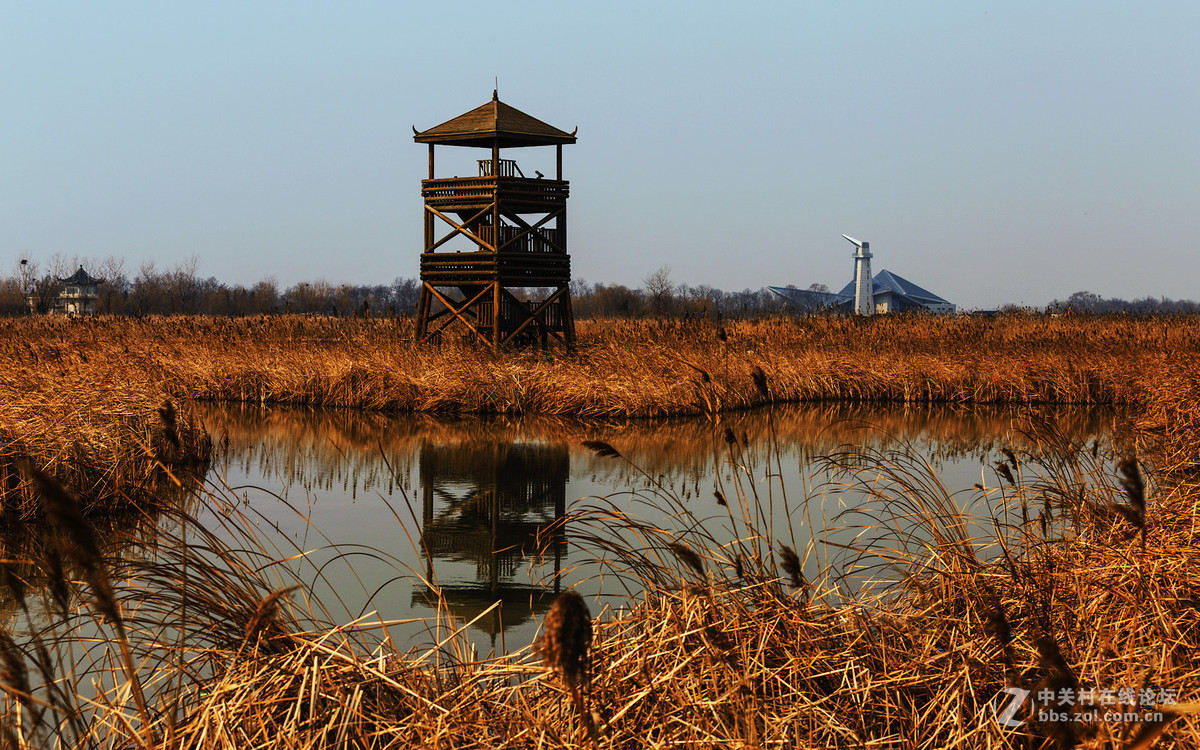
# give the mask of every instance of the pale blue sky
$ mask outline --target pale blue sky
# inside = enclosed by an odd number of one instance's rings
[[[635,286],[659,265],[670,265],[674,281],[736,290],[781,284],[842,286],[852,275],[851,247],[841,233],[871,241],[875,262],[965,307],[1045,303],[1083,288],[1106,296],[1196,298],[1200,272],[1200,2],[1011,2],[631,3],[222,3],[3,3],[0,19],[0,272],[23,257],[124,255],[130,275],[148,259],[165,268],[196,254],[201,275],[246,285],[272,274],[284,286],[303,280],[378,284],[417,274],[421,237],[419,186],[427,151],[410,136],[488,101],[497,75],[501,99],[562,129],[578,128],[578,143],[564,148],[574,276]],[[542,158],[526,149],[511,152],[523,166]]]

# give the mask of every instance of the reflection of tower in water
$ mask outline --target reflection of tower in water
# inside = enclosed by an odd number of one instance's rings
[[[564,515],[566,487],[569,474],[569,454],[565,445],[484,441],[471,441],[446,445],[422,443],[419,462],[422,491],[422,542],[426,558],[426,578],[437,586],[449,609],[457,616],[471,620],[499,600],[503,605],[475,624],[494,637],[501,630],[531,619],[533,612],[547,609],[559,587],[558,577],[567,542],[559,522]],[[553,593],[520,576],[526,565],[526,557],[543,554],[554,563]],[[438,580],[434,564],[438,560],[475,564],[475,581]],[[433,592],[414,592],[414,599],[429,598]]]

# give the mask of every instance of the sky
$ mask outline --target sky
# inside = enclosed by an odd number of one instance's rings
[[[131,277],[147,262],[165,271],[194,256],[199,275],[246,286],[270,276],[283,288],[304,280],[375,285],[417,275],[422,239],[420,180],[427,175],[427,150],[411,136],[489,101],[498,78],[500,100],[579,137],[564,153],[573,277],[634,287],[664,265],[675,283],[737,291],[773,285],[845,285],[854,271],[849,235],[870,242],[875,270],[888,269],[966,308],[1045,304],[1084,289],[1108,297],[1200,298],[1200,2],[857,2],[469,2],[446,3],[172,2],[9,2],[0,15],[0,275],[15,275],[19,258],[121,256]],[[551,148],[505,151],[523,167],[554,161]]]

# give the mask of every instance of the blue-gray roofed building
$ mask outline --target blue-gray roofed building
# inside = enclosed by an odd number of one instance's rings
[[[876,312],[882,313],[912,310],[952,313],[956,310],[955,305],[935,294],[887,270],[883,270],[873,277],[873,295]],[[839,292],[839,296],[846,295],[853,297],[853,283],[849,283]]]
[[[936,313],[955,313],[956,306],[945,299],[902,277],[887,270],[883,270],[872,277],[872,292],[875,313],[922,311]],[[810,310],[829,310],[850,314],[854,312],[855,298],[854,282],[852,281],[836,293],[815,291],[810,289],[798,289],[790,287],[769,287],[772,291],[798,307]]]

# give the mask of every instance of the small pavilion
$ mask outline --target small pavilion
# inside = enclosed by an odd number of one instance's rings
[[[95,315],[95,303],[99,298],[97,286],[106,282],[102,279],[91,277],[80,264],[79,269],[72,275],[66,278],[57,278],[59,282],[65,285],[64,290],[59,294],[53,311],[71,316]]]

